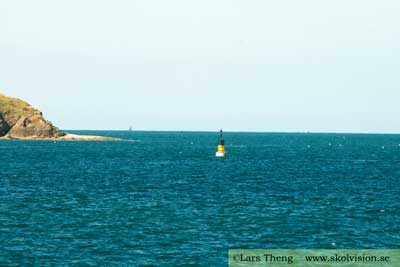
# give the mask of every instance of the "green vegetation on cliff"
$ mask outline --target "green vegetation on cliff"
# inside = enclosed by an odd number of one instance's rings
[[[64,133],[54,126],[48,121],[43,118],[42,113],[25,102],[19,99],[8,97],[0,93],[0,136],[6,136],[18,138],[33,137],[44,138],[59,137],[64,135]]]

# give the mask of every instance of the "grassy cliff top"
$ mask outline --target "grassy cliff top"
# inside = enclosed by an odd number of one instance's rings
[[[35,115],[41,115],[41,112],[39,110],[35,109],[27,103],[19,99],[6,96],[6,95],[0,93],[0,115],[2,115],[4,119],[8,122],[9,125],[15,125],[19,118],[23,116],[28,117]]]

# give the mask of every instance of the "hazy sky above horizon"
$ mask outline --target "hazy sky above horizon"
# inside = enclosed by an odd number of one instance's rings
[[[360,132],[400,132],[400,1],[344,0],[331,1],[309,0],[299,1],[179,0],[143,0],[139,1],[127,0],[106,1],[94,0],[76,0],[60,1],[48,0],[24,1],[3,1],[0,5],[0,91],[10,96],[22,98],[43,111],[44,115],[62,129],[126,129],[130,126],[143,130],[209,130],[272,131]]]

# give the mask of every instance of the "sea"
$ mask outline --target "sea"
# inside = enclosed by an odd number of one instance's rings
[[[219,133],[207,132],[88,131],[75,131],[71,133],[119,137],[125,141],[0,141],[0,266],[228,266],[228,250],[236,248],[281,249],[400,249],[400,135],[374,134],[258,133],[238,133],[228,132],[224,134],[227,153],[225,158],[215,158]]]

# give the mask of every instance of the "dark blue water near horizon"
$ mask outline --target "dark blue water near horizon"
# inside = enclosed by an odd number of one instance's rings
[[[400,135],[262,133],[225,133],[227,158],[215,158],[218,133],[198,132],[81,132],[85,133],[121,137],[132,141],[111,142],[31,141],[0,141],[0,266],[227,266],[228,248],[288,248],[292,249],[325,248],[400,248]]]

